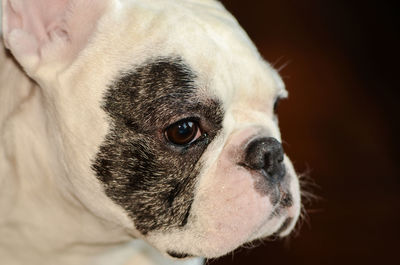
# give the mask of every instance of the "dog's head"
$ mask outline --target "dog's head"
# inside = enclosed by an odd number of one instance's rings
[[[299,215],[300,201],[298,180],[290,161],[284,154],[275,111],[278,101],[287,95],[282,81],[276,71],[262,59],[254,46],[235,20],[218,2],[209,0],[155,1],[120,1],[112,0],[90,1],[27,1],[3,0],[5,42],[26,71],[41,86],[48,117],[54,129],[54,145],[58,147],[66,174],[60,182],[97,216],[124,228],[131,236],[143,238],[162,251],[174,256],[196,255],[208,257],[220,256],[247,242],[272,235],[285,236],[292,230]]]

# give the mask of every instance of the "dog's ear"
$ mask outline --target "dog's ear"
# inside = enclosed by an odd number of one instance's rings
[[[92,33],[97,21],[106,7],[108,0],[2,0],[3,20],[3,36],[6,47],[10,49],[13,54],[24,68],[29,72],[34,71],[40,64],[54,60],[60,60],[67,61],[75,56],[83,49]]]

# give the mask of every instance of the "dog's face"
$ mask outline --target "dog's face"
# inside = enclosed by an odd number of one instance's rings
[[[40,37],[41,31],[25,27],[15,14],[21,15],[25,10],[13,1],[4,1],[5,21],[4,35],[6,43],[26,70],[41,86],[46,96],[45,106],[53,113],[49,117],[60,134],[57,143],[65,154],[63,158],[69,173],[62,182],[73,186],[73,192],[88,209],[100,217],[124,228],[131,236],[143,238],[162,251],[176,257],[191,256],[217,257],[224,254],[247,242],[272,235],[286,236],[294,226],[299,214],[300,201],[298,180],[290,161],[284,154],[275,109],[278,101],[287,96],[284,86],[276,71],[263,61],[251,42],[236,22],[218,2],[205,0],[189,1],[64,1],[53,9],[69,7],[68,16],[60,25],[47,30],[47,38]],[[39,1],[28,1],[31,10],[40,9]],[[35,47],[21,48],[21,44],[29,45],[33,34]],[[57,11],[55,16],[62,16],[63,12]]]

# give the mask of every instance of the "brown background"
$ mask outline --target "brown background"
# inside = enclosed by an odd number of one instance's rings
[[[305,172],[321,187],[312,190],[323,199],[306,205],[309,215],[309,222],[300,227],[299,235],[287,241],[266,242],[254,249],[241,249],[219,260],[208,261],[211,265],[232,264],[265,264],[272,265],[287,264],[306,265],[321,264],[400,264],[400,178],[398,129],[399,125],[397,109],[400,102],[395,93],[399,88],[399,29],[395,27],[395,18],[400,13],[387,1],[289,0],[263,1],[226,0],[222,1],[236,17],[254,41],[263,56],[278,68],[288,63],[281,72],[290,94],[289,99],[282,102],[279,111],[280,125],[285,143],[284,148],[294,162],[297,170],[301,173]]]

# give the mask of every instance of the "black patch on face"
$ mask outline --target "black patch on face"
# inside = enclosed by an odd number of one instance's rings
[[[201,167],[199,160],[209,144],[217,134],[222,127],[223,113],[220,102],[209,95],[199,95],[199,90],[195,83],[196,75],[180,58],[160,57],[146,63],[131,72],[122,74],[109,88],[104,98],[103,110],[109,115],[112,127],[100,149],[92,167],[104,185],[106,194],[116,203],[122,206],[134,221],[137,229],[144,234],[154,230],[166,230],[170,228],[182,227],[187,223],[194,195],[194,186]],[[169,125],[179,120],[188,117],[195,118],[203,128],[203,134],[199,139],[187,146],[177,146],[170,143],[165,139],[163,130]]]

